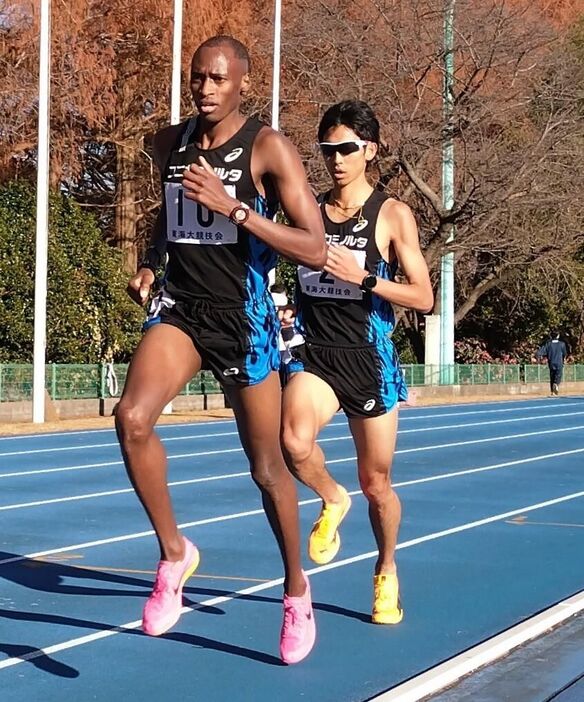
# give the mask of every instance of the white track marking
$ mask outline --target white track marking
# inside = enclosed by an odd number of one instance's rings
[[[399,430],[398,433],[408,433],[455,429],[469,427],[545,419],[552,419],[582,415],[584,411],[580,412],[569,412],[496,420],[457,424]],[[52,447],[4,452],[0,452],[0,457],[32,455],[47,453],[54,453],[116,447],[120,444],[116,441],[107,443],[85,444],[70,446]],[[206,434],[191,434],[169,437],[160,437],[163,444],[175,441],[186,441],[238,435],[238,431],[220,432]],[[421,415],[414,417],[405,417],[400,420],[400,424],[406,421],[422,419],[433,419],[447,417],[472,415],[496,412],[508,412],[514,410],[507,409],[475,411],[464,413],[445,413],[437,415]],[[346,421],[329,423],[326,428],[345,427]],[[348,437],[344,436],[325,439],[321,441],[330,441],[339,440]]]
[[[584,610],[584,590],[507,630],[429,670],[388,691],[373,698],[376,702],[417,702],[453,684],[465,676],[479,668],[500,659],[513,649],[537,637],[571,617]]]
[[[396,548],[400,550],[472,529],[517,515],[580,498],[584,496],[584,491],[541,502],[475,521],[466,523],[453,528],[432,533],[398,544]],[[66,641],[17,657],[8,658],[0,662],[0,670],[5,669],[42,656],[48,656],[105,638],[137,629],[141,626],[141,620],[136,620],[118,626]],[[229,595],[216,597],[204,601],[193,607],[182,607],[182,615],[206,607],[216,606],[233,600],[240,596],[252,594],[273,588],[283,583],[283,578],[278,578],[263,583],[239,590]],[[312,575],[346,566],[355,563],[377,557],[377,551],[373,551],[307,570],[308,575]]]
[[[561,452],[548,454],[475,468],[463,469],[447,473],[402,482],[394,483],[394,487],[402,487],[483,472],[501,468],[576,454],[584,452],[584,447]],[[134,489],[130,487],[121,489],[83,494],[0,506],[0,511],[4,511],[60,503],[117,495],[134,493]],[[179,481],[168,482],[169,487],[181,486],[249,476],[249,471],[238,472]],[[347,462],[356,458],[350,457],[342,459],[336,459],[335,462]],[[360,489],[349,494],[360,494]]]
[[[563,427],[535,432],[511,435],[500,437],[490,437],[462,442],[451,443],[428,447],[421,447],[395,451],[396,454],[444,447],[503,440],[509,438],[520,438],[557,432],[562,432],[583,429],[584,425],[573,427]],[[90,464],[83,464],[72,466],[12,472],[0,474],[0,479],[5,478],[26,476],[93,468],[99,468],[109,466],[122,465],[123,461],[110,461]],[[398,434],[415,433],[467,427],[488,424],[504,423],[518,420],[497,420],[492,422],[480,422],[475,424],[447,425],[440,427],[423,428],[398,431]],[[237,448],[169,455],[168,459],[178,459],[227,453],[243,452],[243,448]],[[351,434],[338,437],[331,437],[318,440],[318,444],[352,439]],[[327,461],[332,464],[335,461]]]

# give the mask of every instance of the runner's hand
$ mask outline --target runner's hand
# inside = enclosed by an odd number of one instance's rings
[[[129,282],[127,288],[127,292],[133,301],[143,306],[147,303],[151,288],[155,281],[155,275],[149,268],[141,268],[133,278]]]
[[[228,216],[240,202],[228,195],[222,182],[206,160],[200,155],[198,164],[192,164],[184,170],[182,183],[185,197],[202,205],[212,211]]]
[[[333,245],[329,245],[327,249],[327,260],[323,270],[330,273],[336,278],[349,283],[360,284],[368,272],[361,268],[354,255],[351,250],[344,246]]]
[[[287,305],[278,308],[277,313],[283,329],[291,327],[294,325],[296,318],[296,308],[292,305]]]

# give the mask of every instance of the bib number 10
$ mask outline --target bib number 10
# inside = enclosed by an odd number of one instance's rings
[[[193,203],[196,207],[196,222],[198,226],[208,228],[212,227],[214,220],[214,213],[199,203]],[[178,227],[184,227],[184,190],[179,186],[177,197],[177,215],[176,222]]]
[[[202,204],[186,198],[181,183],[165,183],[165,196],[167,231],[167,240],[182,244],[219,245],[236,243],[238,239],[238,227],[223,215],[210,210]],[[231,197],[236,197],[235,186],[229,185],[224,187]]]

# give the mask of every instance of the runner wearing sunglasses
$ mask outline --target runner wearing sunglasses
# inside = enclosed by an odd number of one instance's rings
[[[395,322],[393,304],[428,312],[434,303],[428,269],[420,249],[416,224],[409,207],[370,186],[365,171],[377,154],[379,143],[379,123],[370,107],[362,101],[344,101],[326,110],[318,130],[319,146],[334,186],[319,199],[328,245],[327,263],[320,272],[299,265],[297,280],[297,326],[306,338],[305,346],[296,350],[290,366],[291,378],[283,394],[283,443],[289,464],[296,477],[319,495],[324,504],[309,536],[309,555],[318,565],[330,562],[340,550],[339,527],[352,503],[346,488],[338,484],[326,469],[324,453],[315,440],[340,407],[346,412],[356,448],[359,484],[369,504],[369,517],[379,553],[375,566],[372,622],[380,624],[396,624],[403,618],[394,555],[401,512],[400,501],[391,486],[390,473],[397,432],[397,404],[408,397],[391,336]],[[405,282],[393,281],[398,266],[404,274]]]

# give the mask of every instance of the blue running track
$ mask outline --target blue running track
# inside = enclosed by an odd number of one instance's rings
[[[0,438],[0,701],[5,702],[43,701],[238,702],[346,702],[367,700],[584,589],[584,398],[563,398],[407,409],[402,411],[393,476],[404,509],[397,556],[405,617],[397,627],[378,627],[369,623],[375,548],[367,517],[367,504],[358,491],[354,449],[344,416],[338,414],[320,438],[332,472],[356,497],[342,529],[342,548],[335,562],[320,568],[304,559],[311,578],[318,632],[312,656],[298,666],[284,667],[278,659],[278,638],[281,621],[281,564],[232,421],[160,426],[169,459],[169,478],[178,520],[185,534],[198,544],[203,557],[198,572],[185,589],[186,612],[172,631],[160,639],[146,637],[138,629],[142,606],[151,588],[158,554],[151,528],[126,478],[113,430],[87,431]],[[299,488],[301,525],[305,540],[320,507],[313,494]]]

